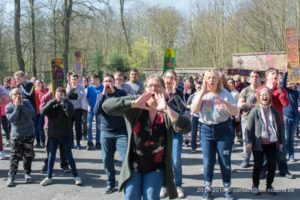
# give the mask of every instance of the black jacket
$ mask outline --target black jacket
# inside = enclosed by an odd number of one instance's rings
[[[55,99],[51,99],[45,106],[41,108],[41,114],[46,115],[48,118],[48,135],[49,137],[62,138],[71,135],[72,131],[71,133],[72,127],[71,120],[75,112],[74,108],[70,101],[66,99],[62,101],[59,102]]]

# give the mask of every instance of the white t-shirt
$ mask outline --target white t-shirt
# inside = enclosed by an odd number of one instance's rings
[[[203,96],[200,110],[199,115],[199,121],[202,123],[210,125],[213,124],[218,124],[227,121],[231,116],[225,104],[223,103],[218,103],[215,101],[216,97],[216,94],[209,92]],[[231,93],[224,89],[218,93],[218,94],[222,100],[229,102],[231,105],[236,106],[236,101],[231,94]]]

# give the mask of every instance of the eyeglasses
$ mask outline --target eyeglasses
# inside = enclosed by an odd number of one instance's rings
[[[114,81],[112,80],[104,80],[103,82],[107,83],[108,82],[109,83]]]
[[[161,88],[162,86],[163,85],[156,84],[153,84],[145,86],[148,88],[153,88],[151,87],[157,88]]]
[[[172,80],[176,78],[171,76],[167,76],[164,78],[168,79],[172,79]]]
[[[23,93],[18,92],[16,93],[12,93],[13,96],[18,96],[22,94]]]

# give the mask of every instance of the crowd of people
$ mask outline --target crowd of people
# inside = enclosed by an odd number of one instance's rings
[[[228,200],[235,199],[231,187],[231,155],[237,143],[243,145],[243,155],[241,159],[241,168],[250,168],[251,155],[253,155],[252,194],[259,195],[259,179],[266,178],[266,192],[276,196],[276,190],[272,187],[277,167],[280,175],[289,178],[294,178],[288,168],[288,161],[295,162],[294,140],[298,129],[299,113],[298,104],[300,88],[297,84],[288,83],[288,72],[281,73],[276,68],[270,68],[263,73],[254,70],[242,80],[240,75],[229,76],[220,70],[208,70],[203,74],[185,78],[179,77],[174,70],[168,70],[162,75],[154,74],[146,77],[144,83],[139,80],[139,71],[133,68],[128,75],[128,81],[122,72],[106,73],[101,77],[96,74],[89,77],[80,77],[71,71],[67,75],[67,84],[52,91],[52,85],[34,77],[29,80],[25,73],[21,71],[16,72],[13,77],[5,77],[0,88],[1,120],[5,142],[0,131],[0,159],[7,159],[2,146],[10,147],[10,163],[6,185],[10,187],[15,186],[15,179],[18,169],[18,164],[22,159],[25,173],[25,183],[32,183],[31,166],[35,156],[34,148],[45,148],[46,154],[41,170],[46,176],[39,184],[46,186],[54,182],[52,178],[57,147],[60,151],[61,168],[66,173],[72,173],[76,185],[83,185],[76,166],[76,160],[73,156],[72,149],[82,150],[86,140],[86,150],[100,149],[107,183],[105,193],[110,194],[118,190],[123,191],[125,200],[172,198],[185,198],[185,194],[182,185],[182,170],[181,155],[183,146],[190,146],[192,154],[200,149],[203,156],[203,171],[204,191],[201,199],[212,199],[212,185],[217,154],[222,176],[224,196]],[[116,180],[114,157],[116,151],[118,151],[122,165],[120,180]],[[95,120],[95,134],[92,125]]]

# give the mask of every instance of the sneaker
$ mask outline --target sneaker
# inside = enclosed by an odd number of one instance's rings
[[[44,174],[48,173],[47,172],[47,166],[45,165],[44,164],[40,172]]]
[[[9,147],[11,144],[10,140],[7,140],[5,144],[5,147]]]
[[[248,168],[249,166],[249,159],[244,159],[241,164],[241,166],[240,164],[241,168]]]
[[[112,186],[107,186],[105,190],[104,194],[110,194],[118,190],[116,189],[118,188],[116,188]]]
[[[28,174],[25,174],[24,177],[25,182],[28,183],[32,183],[33,181],[32,177]]]
[[[101,144],[100,143],[96,143],[95,148],[99,150],[101,150]]]
[[[225,195],[226,200],[234,200],[233,194],[231,189],[229,189],[229,190],[224,192],[224,197]]]
[[[77,144],[76,147],[77,150],[80,150],[81,149],[81,145],[79,144]]]
[[[79,176],[75,176],[77,177],[74,177],[75,183],[75,185],[79,185],[78,186],[82,185],[82,181],[80,177]]]
[[[288,171],[287,173],[286,171],[285,177],[290,179],[294,179],[296,177]]]
[[[64,166],[66,167],[62,167],[63,172],[66,173],[70,173],[71,172],[71,168],[70,170],[69,166]]]
[[[89,150],[87,151],[92,150],[93,150],[93,145],[89,145],[89,143],[86,148],[86,150]]]
[[[160,191],[160,198],[166,198],[167,196],[167,191],[165,187],[162,187]]]
[[[257,195],[261,194],[259,192],[259,191],[258,187],[253,186],[252,189],[252,194]]]
[[[42,148],[41,144],[40,143],[36,143],[34,147],[37,148]]]
[[[277,194],[275,190],[272,186],[270,186],[266,188],[266,192],[269,194],[273,195],[274,196],[278,195]]]
[[[295,156],[291,156],[289,159],[289,162],[296,162],[295,158],[293,157]]]
[[[185,196],[184,192],[183,191],[182,187],[177,187],[177,191],[178,197],[179,199],[183,199]]]
[[[206,189],[205,189],[202,196],[202,200],[211,200],[212,198],[211,191]]]
[[[46,177],[45,179],[40,182],[40,185],[45,186],[49,185],[53,183],[53,180],[50,178]]]
[[[7,187],[11,187],[15,186],[14,179],[14,177],[13,176],[9,176],[7,179],[6,185]]]
[[[192,153],[196,153],[197,152],[196,149],[192,149],[191,151]]]
[[[1,151],[0,154],[0,160],[5,160],[6,159],[4,151]]]

